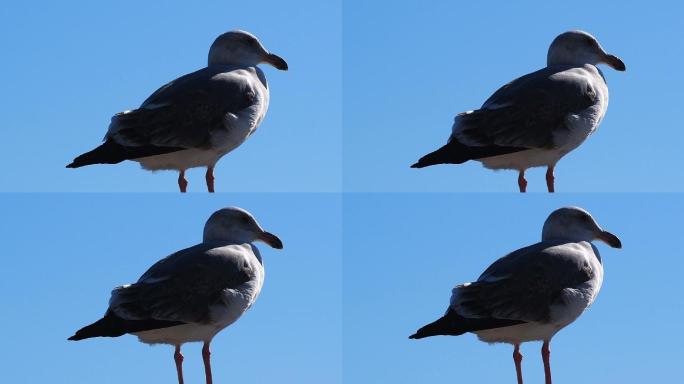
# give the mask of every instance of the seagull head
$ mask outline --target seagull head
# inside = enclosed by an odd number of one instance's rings
[[[622,244],[618,237],[611,233],[602,229],[590,213],[583,209],[578,207],[565,207],[556,210],[549,215],[544,224],[542,234],[542,240],[563,239],[574,241],[585,241],[590,242],[594,240],[600,240],[614,248],[621,248]]]
[[[243,209],[236,207],[230,207],[221,209],[213,213],[207,221],[204,230],[204,242],[213,241],[226,241],[238,243],[250,243],[256,241],[261,241],[276,249],[282,249],[283,245],[280,239],[276,236],[264,230],[250,213]]]
[[[580,65],[589,64],[596,65],[600,63],[606,64],[618,71],[625,71],[626,67],[622,60],[616,56],[607,53],[601,46],[595,37],[585,31],[575,30],[563,33],[556,37],[549,47],[547,59],[547,66],[558,65]]]
[[[221,34],[214,42],[210,48],[208,58],[208,65],[238,65],[255,66],[261,63],[267,63],[280,70],[287,70],[288,66],[284,59],[274,54],[268,52],[258,39],[250,33],[244,31],[236,30]]]

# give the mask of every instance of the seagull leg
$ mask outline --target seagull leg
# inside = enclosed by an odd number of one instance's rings
[[[212,193],[216,192],[214,190],[214,177],[213,173],[214,167],[212,166],[208,166],[210,167],[207,167],[206,175],[205,175],[208,192]]]
[[[525,175],[525,170],[520,170],[519,172],[518,181],[519,189],[521,193],[522,193],[526,192],[527,182],[524,175]]]
[[[205,342],[202,350],[202,354],[204,362],[205,373],[206,379],[206,384],[212,384],[212,377],[210,361],[210,353],[209,346],[210,342]]]
[[[521,364],[523,357],[519,350],[519,343],[514,346],[513,358],[515,363],[517,378],[517,383],[519,384],[523,384],[522,371]]]
[[[551,376],[550,361],[550,341],[547,340],[543,342],[542,351],[541,349],[543,359],[545,375],[545,383],[547,384],[551,384],[552,382]]]
[[[181,193],[185,193],[187,188],[188,183],[186,179],[185,178],[185,170],[180,170],[179,173],[178,182],[179,188]]]
[[[555,192],[555,183],[554,170],[555,166],[554,165],[550,165],[547,169],[546,176],[546,180],[547,184],[548,192],[552,193]]]
[[[178,381],[179,384],[183,384],[184,383],[182,370],[182,363],[184,358],[183,357],[180,351],[180,345],[176,345],[175,348],[174,358],[176,366]]]

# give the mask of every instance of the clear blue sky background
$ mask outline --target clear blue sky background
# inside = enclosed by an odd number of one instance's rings
[[[449,136],[454,116],[459,112],[477,108],[499,87],[515,78],[545,66],[548,46],[556,35],[570,29],[584,29],[595,35],[606,49],[622,58],[627,65],[627,73],[603,68],[612,94],[607,115],[598,131],[582,146],[564,158],[557,168],[557,191],[684,191],[684,183],[679,171],[684,159],[681,143],[684,139],[681,120],[681,89],[684,85],[684,76],[678,68],[684,57],[684,45],[678,43],[684,31],[681,21],[682,5],[671,1],[627,1],[618,3],[590,1],[557,2],[539,1],[492,2],[430,1],[411,0],[392,3],[345,0],[344,5],[344,187],[352,191],[517,191],[516,173],[508,171],[497,173],[482,168],[479,163],[471,162],[461,166],[436,166],[420,170],[409,168],[419,157],[443,145]],[[542,168],[528,172],[529,191],[546,190]]]
[[[680,214],[684,208],[683,196],[670,194],[598,194],[541,196],[450,194],[354,194],[346,197],[344,203],[344,378],[349,383],[509,383],[516,381],[511,346],[500,344],[491,346],[479,341],[472,335],[411,340],[406,338],[419,327],[442,316],[449,302],[451,288],[457,284],[473,280],[496,259],[516,249],[539,241],[543,222],[551,211],[561,206],[577,205],[588,209],[602,226],[620,237],[625,248],[618,250],[597,242],[604,262],[605,276],[603,287],[594,305],[575,322],[557,334],[552,343],[552,369],[557,383],[623,383],[668,382],[680,376],[682,334],[680,320],[684,315],[684,303],[681,293],[681,271],[684,266],[678,241],[681,237]],[[525,383],[543,383],[543,372],[539,342],[523,345]]]
[[[76,170],[63,168],[74,156],[98,146],[114,113],[136,107],[158,87],[175,78],[205,66],[209,47],[218,35],[231,29],[244,29],[256,34],[268,49],[286,59],[290,67],[288,73],[264,66],[271,90],[271,104],[266,118],[255,135],[242,146],[221,160],[216,169],[216,191],[298,191],[311,192],[340,190],[341,179],[341,2],[308,0],[283,2],[270,0],[257,2],[207,1],[192,3],[177,1],[56,2],[36,1],[5,3],[0,19],[0,41],[4,54],[0,61],[3,146],[0,161],[5,164],[0,191],[176,191],[176,173],[163,171],[153,175],[139,169],[138,163],[127,162],[114,166],[93,166]],[[205,191],[203,169],[189,172],[189,191]]]
[[[574,203],[590,210],[603,226],[621,237],[626,248],[618,251],[599,244],[606,266],[606,282],[595,306],[553,340],[553,370],[558,382],[664,382],[676,377],[682,339],[678,321],[684,316],[680,272],[684,266],[677,248],[684,194],[659,194],[385,194],[352,192],[516,192],[515,173],[484,170],[478,163],[413,170],[408,165],[446,141],[455,113],[476,108],[503,83],[544,66],[548,44],[559,32],[580,27],[596,35],[606,49],[626,61],[627,73],[604,68],[612,92],[608,114],[598,132],[557,166],[557,189],[562,192],[684,192],[681,114],[684,52],[680,5],[664,1],[607,3],[493,2],[403,1],[391,4],[358,0],[269,2],[108,2],[28,2],[7,4],[0,15],[3,133],[1,192],[114,192],[106,194],[1,194],[4,275],[0,282],[3,382],[24,383],[59,381],[74,383],[175,382],[171,348],[142,346],[134,337],[66,342],[72,332],[102,315],[113,286],[133,281],[157,259],[200,241],[203,223],[212,211],[228,205],[243,206],[286,242],[283,252],[262,247],[268,273],[265,287],[255,307],[213,342],[216,382],[340,383],[385,383],[513,382],[511,347],[481,344],[472,336],[409,341],[407,335],[444,313],[453,285],[476,278],[496,258],[539,239],[543,220],[556,207]],[[269,49],[289,61],[288,73],[264,67],[273,93],[270,110],[258,133],[219,163],[216,172],[217,189],[231,194],[206,195],[202,169],[188,173],[190,196],[178,197],[175,172],[143,172],[135,162],[70,170],[63,168],[73,157],[98,145],[114,112],[134,108],[163,83],[204,66],[209,45],[221,33],[238,27],[255,33]],[[541,383],[543,376],[538,344],[524,345],[526,383]],[[202,368],[199,344],[185,347],[187,382],[202,382]],[[529,191],[545,191],[542,168],[528,172]],[[307,194],[270,192],[343,192],[348,194]],[[119,194],[115,192],[171,192],[164,194]]]
[[[241,206],[252,212],[264,228],[278,235],[286,246],[280,251],[258,243],[266,268],[266,281],[258,301],[241,319],[218,335],[212,344],[215,383],[341,383],[341,197],[330,194],[258,194],[226,196],[177,196],[169,194],[5,194],[0,201],[0,210],[3,214],[0,230],[3,234],[3,275],[0,281],[1,332],[4,346],[0,351],[3,383],[172,383],[176,381],[172,347],[141,345],[134,336],[92,339],[76,342],[66,340],[75,330],[99,318],[106,311],[110,290],[115,286],[135,281],[153,263],[172,252],[201,242],[203,224],[213,211],[229,205]],[[184,346],[186,383],[205,382],[199,343]]]

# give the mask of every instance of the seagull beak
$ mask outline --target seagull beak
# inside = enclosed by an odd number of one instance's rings
[[[288,65],[285,60],[278,56],[274,54],[268,53],[264,58],[264,62],[271,64],[271,65],[280,70],[287,71],[288,69]]]
[[[603,58],[602,62],[608,65],[614,69],[618,71],[625,71],[626,67],[624,63],[621,59],[616,56],[609,54],[605,54]]]
[[[615,235],[607,231],[600,231],[596,237],[596,239],[603,241],[611,247],[620,249],[622,246],[620,239]]]
[[[281,240],[276,236],[275,235],[265,231],[264,231],[259,235],[258,240],[260,240],[272,247],[276,249],[281,249],[283,248],[283,244]]]

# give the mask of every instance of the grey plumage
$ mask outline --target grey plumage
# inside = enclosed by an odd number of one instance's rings
[[[458,140],[467,144],[482,146],[492,145],[510,147],[552,149],[560,146],[554,139],[558,131],[568,131],[568,117],[572,114],[578,114],[595,103],[597,95],[587,78],[577,76],[572,66],[553,66],[544,68],[516,79],[500,88],[478,110],[458,115],[462,122],[462,129],[454,132],[449,140]]]
[[[602,229],[586,210],[576,207],[563,207],[552,212],[546,220],[542,229],[542,241],[510,253],[491,264],[476,281],[458,285],[453,289],[451,299],[445,315],[420,329],[409,338],[416,339],[439,335],[460,335],[467,332],[476,333],[481,340],[489,342],[508,342],[514,344],[534,340],[549,340],[559,330],[574,321],[594,300],[602,284],[603,272],[600,254],[591,241],[600,240],[615,248],[622,248],[622,243],[616,235]]]
[[[594,273],[591,267],[581,253],[581,249],[573,248],[571,244],[560,241],[544,241],[515,251],[499,259],[486,269],[476,282],[454,287],[454,297],[459,299],[452,301],[452,307],[463,316],[479,318],[492,318],[541,322],[548,322],[550,318],[550,307],[560,299],[563,289],[575,287],[591,279]]]
[[[225,124],[227,114],[236,114],[254,104],[256,91],[252,89],[250,83],[241,78],[227,75],[230,71],[238,69],[225,66],[211,66],[181,77],[161,87],[142,103],[139,109],[120,113],[114,116],[106,139],[113,139],[118,142],[133,146],[142,146],[149,145],[188,148],[209,148],[211,144],[211,132],[217,130],[231,130],[231,126]],[[256,69],[250,68],[255,73]]]
[[[528,188],[524,173],[529,168],[547,166],[546,181],[548,192],[555,192],[555,181],[554,170],[558,161],[583,143],[599,126],[607,110],[609,99],[609,93],[605,78],[597,65],[604,63],[619,71],[627,69],[618,57],[607,53],[593,36],[586,32],[577,30],[563,33],[556,37],[548,49],[546,67],[518,78],[500,88],[477,109],[457,114],[452,125],[451,133],[446,144],[422,157],[410,167],[421,168],[439,164],[460,164],[474,159],[490,169],[509,169],[518,171],[518,189],[523,193]]]
[[[140,277],[137,283],[118,287],[111,292],[110,309],[121,316],[134,319],[160,319],[190,323],[206,323],[210,321],[210,308],[222,299],[222,292],[226,289],[233,289],[248,281],[253,272],[239,252],[230,252],[226,247],[232,246],[219,242],[199,244],[175,253],[159,261]],[[254,253],[259,252],[252,246]]]
[[[114,337],[129,333],[135,334],[145,343],[167,343],[177,345],[190,341],[209,341],[218,332],[235,321],[251,306],[258,296],[264,281],[264,270],[260,252],[253,242],[260,241],[280,250],[284,244],[275,234],[263,230],[250,213],[238,207],[229,207],[214,212],[205,225],[202,243],[176,252],[156,262],[134,283],[117,287],[111,293],[108,308],[103,318],[79,330],[69,340],[81,340],[86,338],[102,336]]]
[[[267,51],[255,36],[245,31],[235,30],[220,35],[210,47],[206,67],[173,80],[158,89],[142,103],[139,108],[118,113],[112,118],[103,144],[75,158],[67,167],[76,168],[94,164],[115,164],[127,160],[137,161],[146,170],[175,170],[179,172],[178,185],[181,192],[187,192],[187,181],[184,176],[187,169],[198,167],[207,167],[206,182],[208,192],[214,192],[214,168],[220,158],[238,147],[254,133],[265,117],[270,101],[270,92],[264,73],[257,65],[267,63],[281,70],[287,70],[288,66],[284,59]]]

